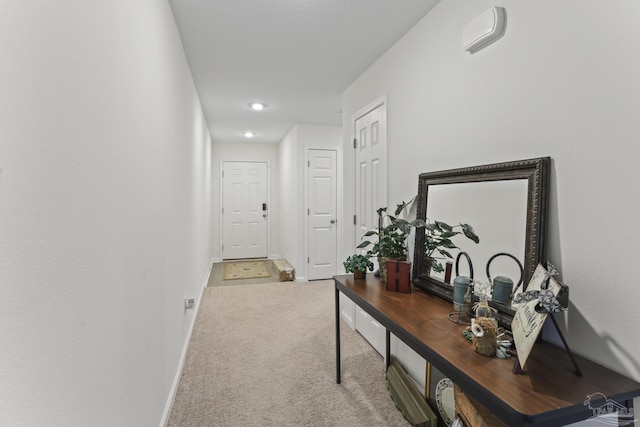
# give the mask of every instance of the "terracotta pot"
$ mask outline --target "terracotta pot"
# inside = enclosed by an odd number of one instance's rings
[[[365,271],[357,270],[358,269],[354,270],[354,278],[357,279],[365,279],[366,275],[366,273]]]

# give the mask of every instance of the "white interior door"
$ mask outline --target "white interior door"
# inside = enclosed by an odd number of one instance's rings
[[[330,278],[337,273],[337,209],[337,152],[333,150],[319,150],[309,149],[308,155],[308,271],[309,280]]]
[[[223,162],[222,175],[222,255],[222,259],[264,258],[268,256],[268,166],[265,162]]]
[[[384,102],[378,102],[354,116],[355,184],[355,240],[356,246],[360,244],[362,236],[368,231],[377,228],[378,222],[377,209],[386,206],[387,202],[386,149],[386,111]]]

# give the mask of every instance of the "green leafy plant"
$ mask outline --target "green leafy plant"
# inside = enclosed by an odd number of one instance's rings
[[[427,220],[424,225],[425,231],[425,258],[431,259],[433,271],[438,272],[444,271],[444,267],[436,258],[437,255],[443,258],[453,259],[453,255],[448,250],[460,249],[451,239],[457,235],[462,234],[477,244],[479,242],[479,238],[476,234],[472,226],[468,224],[460,224],[452,226],[442,221],[433,221]]]
[[[436,272],[443,272],[444,268],[438,258],[453,259],[453,255],[448,251],[460,248],[451,240],[460,233],[475,243],[479,243],[479,238],[471,225],[462,223],[452,226],[442,221],[436,221],[416,219],[410,221],[402,218],[401,214],[412,206],[416,199],[415,196],[411,201],[398,204],[393,214],[389,214],[386,207],[378,209],[378,214],[381,219],[380,223],[384,224],[377,229],[364,234],[363,239],[372,236],[378,236],[377,241],[363,240],[357,247],[362,249],[371,246],[370,252],[372,256],[379,256],[383,258],[406,260],[408,252],[407,241],[412,228],[424,228],[425,238],[425,258],[430,261],[432,270]]]
[[[369,231],[363,235],[363,239],[367,237],[374,236],[378,237],[377,241],[364,240],[356,247],[361,248],[365,248],[371,245],[370,253],[375,256],[379,256],[383,258],[406,260],[408,251],[407,240],[410,234],[412,228],[425,226],[425,222],[417,219],[409,221],[400,217],[404,210],[412,204],[415,198],[408,202],[403,202],[398,204],[393,214],[389,214],[386,207],[377,210],[382,225],[375,230]]]
[[[364,272],[373,270],[374,266],[373,262],[369,258],[369,254],[365,255],[355,254],[348,257],[343,263],[346,273],[352,273],[356,271],[356,270]]]

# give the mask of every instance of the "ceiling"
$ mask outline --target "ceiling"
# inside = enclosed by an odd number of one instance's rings
[[[247,131],[255,132],[252,142],[277,143],[297,124],[341,125],[341,94],[354,80],[437,4],[438,0],[169,0],[179,31],[211,134],[214,142],[248,141],[243,134]],[[266,109],[254,112],[249,105],[254,102],[265,103]]]

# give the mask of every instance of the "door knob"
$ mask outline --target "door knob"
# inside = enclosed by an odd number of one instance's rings
[[[330,222],[331,224],[335,224],[336,222],[336,220],[335,219],[331,219]]]
[[[262,218],[265,218],[267,217],[267,214],[265,213],[264,212],[262,216],[264,217]]]

